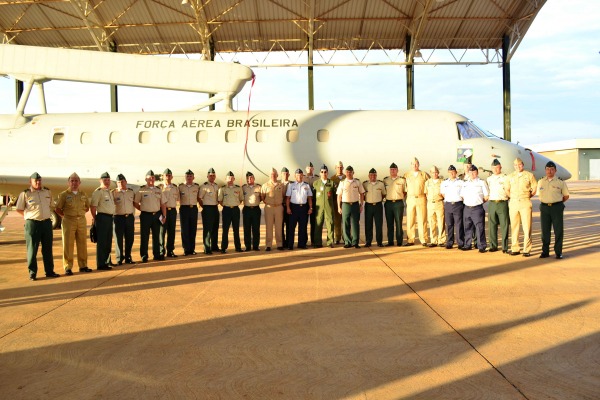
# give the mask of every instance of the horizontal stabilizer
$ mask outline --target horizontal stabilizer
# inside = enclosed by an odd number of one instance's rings
[[[245,66],[233,63],[194,60],[81,50],[1,44],[0,49],[0,75],[7,75],[23,81],[61,80],[119,85],[207,93],[222,93],[231,98],[241,91],[246,82],[252,79],[252,70]]]

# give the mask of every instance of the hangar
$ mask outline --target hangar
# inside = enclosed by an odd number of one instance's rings
[[[326,60],[316,61],[315,52],[328,50],[339,51],[377,51],[402,50],[403,60],[391,58],[387,64],[406,65],[407,109],[414,109],[414,68],[419,65],[462,64],[468,65],[496,63],[503,68],[504,138],[511,140],[510,61],[545,0],[313,0],[293,1],[271,0],[138,0],[119,2],[100,0],[0,0],[0,28],[3,43],[146,54],[180,54],[201,53],[204,59],[213,60],[221,53],[251,52],[265,54],[264,61],[255,66],[269,66],[268,55],[277,52],[299,52],[302,57],[281,66],[306,66],[309,90],[308,109],[314,109],[313,68],[330,63]],[[116,86],[111,89],[113,111],[118,111]],[[369,65],[362,59],[356,57],[355,65]]]

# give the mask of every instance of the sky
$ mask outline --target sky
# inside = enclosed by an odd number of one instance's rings
[[[548,0],[529,29],[511,61],[512,141],[527,145],[579,138],[600,138],[600,0]],[[502,69],[496,64],[485,65],[415,66],[415,105],[417,109],[450,110],[464,115],[473,120],[481,127],[503,137]],[[314,67],[315,110],[369,110],[406,110],[406,72],[404,66],[334,67]],[[308,108],[307,69],[298,67],[253,68],[256,78],[250,99],[250,108],[254,110],[304,110]],[[105,112],[110,110],[109,88],[105,85],[53,81],[45,84],[48,112]],[[183,109],[206,99],[203,94],[119,87],[119,111],[165,111]],[[315,63],[326,59],[332,62],[356,62],[356,58],[371,62],[397,60],[402,62],[405,56],[399,50],[386,52],[352,53],[345,52],[315,54]],[[236,61],[246,64],[293,62],[306,62],[306,54],[271,54],[267,58],[262,54],[222,54],[217,60]],[[14,80],[0,78],[0,114],[12,113],[14,109]],[[248,107],[250,84],[234,100],[234,109],[245,111]],[[423,50],[423,58],[433,60],[447,60],[450,54]],[[32,91],[26,112],[39,112],[36,92]],[[480,51],[466,53],[465,60],[481,60]]]

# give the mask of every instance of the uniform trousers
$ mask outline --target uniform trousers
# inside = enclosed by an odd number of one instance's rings
[[[296,227],[298,227],[298,247],[305,248],[308,240],[307,228],[308,220],[308,204],[298,204],[290,203],[291,214],[289,214],[289,221],[287,233],[287,241],[288,249],[293,249],[295,236]]]
[[[204,205],[201,212],[203,228],[203,236],[204,252],[219,251],[218,242],[219,214],[217,205]]]
[[[375,225],[375,235],[377,244],[381,246],[383,239],[383,234],[382,230],[383,222],[383,206],[381,202],[376,203],[365,203],[365,241],[368,246],[372,243],[373,235],[373,222]]]
[[[322,236],[323,226],[327,231],[327,241],[326,243],[328,246],[334,243],[334,230],[333,207],[330,205],[325,205],[313,204],[313,212],[310,217],[314,216],[315,221],[313,238],[310,242],[316,246],[322,246]]]
[[[119,264],[132,259],[131,254],[134,238],[134,228],[135,218],[133,214],[129,214],[125,215],[114,215],[114,226],[115,248],[116,260]]]
[[[402,245],[403,241],[404,232],[403,231],[402,222],[404,211],[404,200],[386,200],[385,205],[385,211],[387,230],[388,245],[394,245],[394,236],[398,246]]]
[[[464,206],[462,200],[457,202],[444,202],[444,209],[447,239],[446,246],[453,246],[455,239],[455,232],[456,234],[456,240],[459,248],[463,248],[464,244],[465,236],[463,222],[463,210]]]
[[[140,255],[143,259],[148,257],[148,244],[150,236],[150,231],[152,234],[152,250],[154,258],[158,258],[161,256],[160,245],[160,226],[161,224],[160,219],[161,211],[151,212],[146,212],[142,211],[140,215]]]
[[[408,196],[406,202],[407,228],[407,243],[414,243],[416,235],[417,223],[418,227],[419,239],[422,244],[426,244],[428,241],[427,207],[425,196],[420,196],[416,198],[413,196]]]
[[[97,235],[96,250],[97,248],[96,261],[97,268],[102,267],[106,267],[110,262],[110,258],[112,250],[113,222],[113,215],[102,213],[97,213],[95,220]]]
[[[182,246],[185,254],[192,254],[195,250],[197,229],[198,217],[198,209],[196,205],[191,206],[187,205],[181,205],[179,211]]]
[[[261,210],[259,206],[244,206],[242,211],[243,221],[244,238],[244,242],[246,249],[258,249],[260,241],[260,230]]]
[[[463,214],[465,237],[464,247],[470,250],[472,242],[473,234],[475,230],[477,240],[476,245],[478,249],[485,250],[487,246],[485,232],[485,212],[483,205],[469,206],[465,205],[464,208]]]
[[[85,216],[72,217],[70,216],[64,216],[62,222],[63,261],[63,266],[65,270],[71,270],[74,263],[74,247],[76,244],[77,250],[77,260],[79,269],[87,268],[87,261],[88,257],[87,250],[87,222]]]
[[[523,235],[523,249],[525,253],[530,253],[532,249],[532,243],[531,239],[532,229],[532,202],[528,199],[511,199],[509,203],[509,212],[511,227],[511,251],[516,253],[520,252],[519,237],[519,228],[522,223]]]
[[[281,228],[282,234],[282,240],[285,245],[287,245],[287,234],[289,227],[290,220],[290,216],[286,211],[286,203],[282,203],[283,211],[283,216]]]
[[[508,251],[509,216],[508,202],[504,200],[498,201],[490,200],[488,204],[488,221],[489,229],[490,249],[498,250],[498,227],[500,227],[502,242],[502,248],[504,252]]]
[[[553,228],[555,237],[554,251],[556,255],[562,255],[564,233],[563,220],[565,206],[563,202],[559,202],[555,203],[540,203],[540,210],[541,231],[542,243],[542,254],[549,254],[549,251],[551,239],[551,228]]]
[[[334,201],[333,219],[334,223],[334,238],[336,243],[337,243],[343,240],[342,229],[342,216],[339,212],[339,210],[337,206],[337,201]]]
[[[35,276],[38,270],[37,259],[37,254],[40,243],[42,248],[42,255],[45,273],[47,275],[54,272],[54,268],[52,246],[53,236],[52,227],[52,223],[50,219],[42,220],[42,221],[27,219],[25,222],[24,234],[26,242],[28,268],[30,276]]]
[[[312,246],[313,245],[315,244],[315,235],[316,219],[316,215],[314,212],[309,215],[309,221],[310,225],[309,234]]]
[[[275,231],[275,238],[277,247],[283,247],[283,240],[282,229],[279,228],[283,225],[284,209],[280,204],[272,205],[266,204],[264,209],[265,217],[266,232],[265,245],[267,247],[272,247],[273,239],[273,231]]]
[[[173,252],[175,247],[174,245],[175,241],[176,226],[177,216],[177,209],[174,207],[166,209],[166,219],[160,227],[160,248],[161,256]],[[164,241],[166,236],[166,242]]]
[[[234,245],[236,250],[241,250],[241,243],[239,231],[240,214],[240,210],[238,206],[231,207],[229,206],[223,206],[222,215],[222,230],[221,247],[221,251],[227,250],[229,241],[228,237],[230,226],[233,230],[234,241]]]
[[[429,223],[431,242],[433,244],[439,245],[441,244],[446,245],[445,215],[443,202],[442,200],[438,200],[434,202],[428,202],[427,207],[428,223]]]
[[[358,245],[360,229],[359,230],[360,211],[360,207],[359,202],[347,203],[349,202],[342,202],[342,212],[343,232],[344,244],[354,246]]]

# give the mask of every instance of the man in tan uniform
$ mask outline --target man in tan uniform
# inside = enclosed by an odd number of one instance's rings
[[[563,241],[564,233],[563,222],[565,203],[570,197],[566,183],[559,178],[555,177],[556,171],[556,164],[550,160],[545,167],[546,176],[538,182],[538,190],[540,201],[540,214],[542,245],[542,252],[539,258],[545,258],[549,257],[549,253],[551,238],[551,229],[553,228],[555,236],[555,241],[554,250],[556,259],[562,259]]]
[[[182,246],[184,250],[184,255],[196,255],[195,249],[198,217],[198,205],[200,186],[194,182],[194,174],[189,168],[185,174],[185,183],[180,184],[178,188],[180,193],[180,225]]]
[[[216,177],[216,173],[214,169],[210,168],[207,174],[207,180],[204,184],[200,186],[199,197],[200,205],[202,209],[201,213],[203,229],[203,234],[204,254],[213,254],[213,251],[219,251],[218,242],[219,214],[218,205],[218,195],[219,187],[215,181]]]
[[[440,192],[442,180],[439,176],[439,170],[435,165],[430,170],[432,178],[426,181],[425,189],[425,193],[427,197],[427,211],[429,227],[430,227],[431,241],[428,247],[435,247],[436,245],[440,247],[445,247],[446,243],[445,217],[444,210],[443,197]]]
[[[95,223],[97,234],[97,239],[96,246],[97,252],[96,256],[97,270],[111,270],[110,262],[110,258],[112,250],[113,222],[113,218],[115,211],[115,205],[113,196],[110,188],[111,180],[107,171],[100,176],[100,186],[92,194],[90,205],[90,209],[94,225]]]
[[[165,201],[166,213],[166,218],[160,226],[160,252],[162,256],[173,257],[173,258],[178,256],[174,253],[174,246],[176,230],[177,212],[177,204],[180,200],[179,189],[176,185],[172,183],[173,176],[171,171],[168,167],[164,172],[165,183],[162,189],[163,196]],[[165,236],[167,240],[165,243]]]
[[[509,198],[509,213],[511,225],[511,250],[509,254],[514,256],[520,254],[519,233],[520,224],[522,224],[524,240],[523,256],[529,257],[532,249],[531,235],[532,231],[532,204],[530,198],[536,193],[537,185],[537,181],[531,172],[525,171],[523,162],[520,158],[516,158],[513,164],[516,171],[509,175],[506,184],[506,193]]]
[[[398,166],[393,162],[389,167],[390,175],[383,179],[386,191],[385,211],[388,242],[386,246],[389,247],[394,246],[394,239],[395,237],[397,246],[402,246],[404,234],[402,223],[404,212],[404,200],[406,197],[406,180],[402,177],[398,175]]]
[[[411,170],[404,175],[407,185],[406,213],[407,217],[407,242],[404,246],[410,246],[414,245],[416,226],[418,223],[419,239],[423,247],[428,247],[427,200],[425,194],[425,183],[431,177],[426,173],[419,170],[420,164],[416,156],[411,162]]]
[[[89,210],[90,206],[89,199],[84,192],[79,191],[80,177],[74,172],[68,179],[69,188],[59,194],[55,212],[62,217],[63,266],[65,270],[65,275],[73,275],[72,269],[74,258],[73,253],[75,242],[77,246],[77,255],[78,267],[80,272],[91,272],[87,265],[87,227],[86,214]]]
[[[358,179],[354,179],[354,171],[352,165],[345,168],[346,175],[346,179],[340,182],[337,191],[337,200],[339,212],[342,214],[344,242],[344,248],[352,248],[350,247],[360,248],[359,241],[359,236],[360,230],[359,226],[360,214],[363,208],[364,196],[365,189]]]
[[[386,195],[386,189],[384,184],[381,180],[377,180],[377,172],[373,167],[369,172],[369,180],[363,181],[363,186],[365,190],[365,211],[364,215],[365,221],[365,246],[370,248],[373,237],[373,223],[375,223],[375,233],[377,245],[383,248],[383,234],[382,230],[383,220],[383,207],[382,202]]]
[[[219,188],[218,195],[218,202],[222,207],[222,228],[221,253],[226,253],[229,241],[228,235],[230,226],[233,228],[234,243],[235,249],[238,253],[242,251],[239,231],[240,213],[239,205],[244,201],[244,197],[242,189],[234,183],[235,178],[233,172],[229,171],[226,176],[226,185]]]
[[[116,261],[119,266],[124,263],[131,264],[136,264],[132,259],[131,253],[134,240],[135,209],[134,204],[135,192],[127,186],[127,180],[123,174],[118,174],[117,179],[117,188],[112,191],[115,203],[114,229]]]
[[[19,195],[16,205],[16,209],[18,213],[24,216],[25,222],[25,227],[24,231],[27,249],[27,259],[29,274],[29,279],[33,281],[37,280],[37,252],[41,243],[44,268],[46,276],[52,278],[61,276],[54,272],[54,268],[52,248],[52,242],[53,238],[52,225],[50,218],[53,206],[52,195],[49,189],[42,186],[42,177],[36,172],[30,176],[30,187]]]
[[[261,186],[261,199],[265,205],[264,211],[265,215],[266,233],[265,243],[266,251],[271,251],[273,239],[273,230],[275,234],[276,245],[278,250],[283,250],[283,239],[281,227],[283,223],[283,203],[285,200],[285,185],[277,180],[278,174],[276,169],[272,168],[269,181]]]
[[[244,198],[244,206],[242,212],[245,249],[247,251],[254,250],[259,252],[261,211],[260,207],[261,197],[261,185],[256,183],[255,182],[255,178],[252,172],[248,171],[246,174],[247,183],[242,186],[242,190]]]
[[[148,262],[148,244],[150,236],[150,231],[152,234],[152,245],[153,259],[156,261],[161,261],[165,259],[161,253],[160,244],[160,226],[165,221],[166,215],[166,200],[160,188],[155,186],[155,173],[150,169],[146,174],[145,180],[147,184],[140,187],[134,198],[134,207],[141,211],[140,216],[140,255],[143,263]]]
[[[334,210],[333,214],[334,224],[334,234],[335,244],[340,244],[340,241],[343,240],[342,229],[342,216],[337,206],[337,201],[334,201]],[[342,161],[338,161],[335,167],[335,174],[330,178],[334,186],[334,192],[337,192],[340,182],[345,179],[344,168]]]

